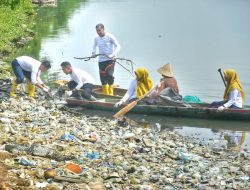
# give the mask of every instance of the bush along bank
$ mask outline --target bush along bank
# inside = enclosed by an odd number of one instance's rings
[[[33,39],[34,33],[31,29],[33,27],[34,23],[35,14],[35,10],[34,6],[30,0],[4,0],[0,2],[0,37],[1,35],[0,42],[0,66],[3,64],[1,60],[7,60],[12,59],[14,55],[20,48],[24,47],[27,43]]]

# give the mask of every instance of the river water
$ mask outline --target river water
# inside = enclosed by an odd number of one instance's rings
[[[187,1],[183,0],[104,0],[100,1],[66,0],[58,0],[58,8],[47,7],[39,8],[38,15],[37,36],[25,53],[38,58],[47,57],[53,61],[53,67],[49,74],[49,80],[67,77],[60,71],[60,62],[68,60],[76,67],[87,71],[96,78],[96,82],[100,84],[99,79],[97,60],[83,61],[74,59],[74,57],[85,57],[91,55],[94,37],[96,36],[95,27],[96,23],[103,23],[107,31],[115,35],[122,47],[118,57],[131,59],[138,67],[142,66],[148,68],[155,84],[161,79],[156,69],[167,63],[171,63],[180,88],[180,94],[185,95],[195,95],[204,101],[209,102],[216,100],[221,100],[224,89],[223,83],[217,70],[219,68],[225,69],[232,68],[237,71],[248,98],[246,104],[250,105],[250,84],[249,77],[250,63],[250,27],[249,23],[250,17],[250,1],[242,0],[235,1],[231,0],[191,0]],[[196,136],[200,139],[208,138],[217,139],[227,130],[232,131],[249,131],[250,127],[249,122],[224,122],[149,116],[145,116],[145,120],[155,123],[167,124],[180,133],[191,137]],[[130,74],[120,66],[116,64],[115,75],[115,84],[127,88],[131,78]],[[247,132],[246,139],[242,146],[250,145],[250,134]],[[124,66],[129,67],[125,61]],[[136,118],[142,118],[137,116],[130,116]]]

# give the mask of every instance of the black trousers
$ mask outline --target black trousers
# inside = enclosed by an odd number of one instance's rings
[[[102,85],[107,85],[105,84],[113,85],[114,83],[114,78],[113,74],[114,74],[115,61],[113,60],[107,60],[109,61],[99,62],[99,68],[100,78]]]
[[[93,84],[88,83],[84,84],[81,88],[81,89],[85,90],[81,93],[84,98],[90,99],[90,98],[92,94]],[[72,80],[68,82],[68,88],[71,90],[73,90],[78,84],[74,81]]]

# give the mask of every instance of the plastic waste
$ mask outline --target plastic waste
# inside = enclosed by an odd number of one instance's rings
[[[18,162],[22,165],[27,166],[35,166],[36,164],[36,163],[25,158],[20,158]]]
[[[40,183],[42,182],[37,182],[35,185],[35,187],[40,188],[45,188],[48,184],[49,183],[45,182]]]
[[[7,124],[11,123],[11,120],[8,118],[0,118],[0,122],[2,123],[6,123]]]
[[[86,156],[87,158],[92,159],[99,159],[100,157],[101,156],[97,153],[91,152],[93,153],[87,153]]]
[[[187,95],[183,97],[183,102],[186,103],[202,103],[202,101],[196,96],[191,95]]]
[[[186,162],[189,161],[198,161],[200,158],[198,155],[192,154],[186,152],[182,149],[179,149],[178,154],[179,159],[180,159]]]
[[[216,150],[226,149],[228,144],[228,141],[227,140],[215,139],[213,140],[208,141],[208,146],[213,149]]]
[[[243,176],[239,178],[243,181],[248,181],[250,178],[249,176]]]
[[[52,169],[48,169],[44,172],[44,176],[46,179],[53,178],[57,175],[57,174],[56,170]]]
[[[152,186],[148,185],[141,185],[140,188],[140,190],[153,190]]]
[[[63,141],[75,141],[75,136],[69,133],[70,132],[65,132],[64,136],[63,134],[60,139]]]
[[[210,167],[209,174],[212,178],[212,176],[217,176],[220,172],[220,168],[216,166],[211,168]]]
[[[155,123],[155,124],[152,128],[152,136],[154,141],[155,141],[158,134],[161,130],[161,125],[159,123]]]
[[[82,168],[78,165],[74,163],[68,163],[66,166],[66,168],[74,173],[79,174],[82,172]]]
[[[121,138],[126,139],[131,139],[135,138],[135,134],[130,132],[128,132],[122,135],[124,136]]]

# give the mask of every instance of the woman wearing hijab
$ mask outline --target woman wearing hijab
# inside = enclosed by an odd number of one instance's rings
[[[151,78],[149,76],[148,70],[145,68],[139,68],[135,70],[136,79],[135,77],[132,81],[131,81],[128,89],[126,93],[120,101],[115,104],[115,107],[119,107],[120,106],[127,101],[130,102],[134,100],[142,97],[151,90],[153,86],[153,82]]]
[[[214,108],[218,108],[218,111],[221,111],[228,108],[239,109],[243,107],[243,100],[245,100],[245,93],[243,89],[238,75],[235,70],[231,69],[228,69],[223,72],[224,76],[224,78],[227,84],[224,93],[224,100],[219,102],[213,102],[210,107]]]

